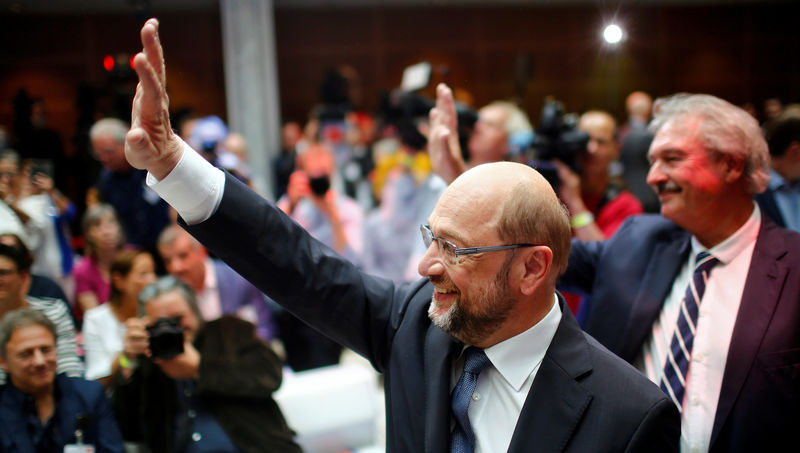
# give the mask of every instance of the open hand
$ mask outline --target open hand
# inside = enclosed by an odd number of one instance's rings
[[[145,24],[141,30],[142,51],[135,56],[134,63],[139,80],[132,107],[132,122],[130,131],[126,134],[125,155],[130,164],[136,168],[149,170],[157,179],[163,179],[177,165],[182,153],[182,142],[172,130],[169,119],[169,101],[166,90],[165,67],[162,48],[158,34],[158,20],[151,18]]]
[[[458,138],[458,131],[457,116],[452,91],[446,84],[440,83],[437,88],[436,106],[429,111],[430,127],[428,150],[434,172],[440,176],[449,184],[465,171],[466,167],[464,163]]]

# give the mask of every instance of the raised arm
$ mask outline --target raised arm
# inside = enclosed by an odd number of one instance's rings
[[[126,137],[125,154],[130,164],[136,168],[148,170],[156,179],[162,179],[170,173],[180,160],[182,152],[182,144],[180,139],[172,130],[169,119],[169,101],[166,89],[165,67],[162,48],[158,34],[158,19],[150,18],[141,29],[141,38],[144,50],[135,56],[134,63],[139,80],[132,107],[132,117],[131,128]]]
[[[466,167],[464,163],[458,138],[458,130],[456,109],[451,89],[441,82],[437,87],[436,106],[429,112],[430,126],[430,133],[428,148],[433,170],[449,184],[465,171]]]

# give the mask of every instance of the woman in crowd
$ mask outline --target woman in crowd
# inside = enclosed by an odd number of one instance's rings
[[[126,358],[120,354],[123,349],[124,324],[127,319],[138,316],[138,308],[137,295],[147,285],[155,281],[154,260],[148,252],[138,249],[126,249],[118,252],[110,267],[111,288],[108,303],[92,308],[85,313],[83,332],[87,379],[100,380],[107,387],[111,385],[110,378],[119,366],[126,367],[130,366]]]
[[[110,269],[113,260],[125,242],[124,233],[113,208],[107,204],[99,204],[89,208],[83,218],[82,225],[83,234],[86,241],[83,257],[77,265],[74,271],[76,290],[75,316],[79,323],[83,318],[83,313],[107,301],[110,293]]]

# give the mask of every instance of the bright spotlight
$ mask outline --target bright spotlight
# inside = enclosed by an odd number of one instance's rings
[[[619,43],[622,39],[623,35],[623,31],[619,26],[615,24],[610,25],[606,26],[603,32],[603,36],[606,42],[610,44],[615,44]]]

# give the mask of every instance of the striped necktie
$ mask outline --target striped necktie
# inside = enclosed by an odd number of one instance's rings
[[[465,358],[464,369],[452,393],[452,410],[456,421],[455,428],[451,436],[450,453],[472,453],[474,449],[474,436],[468,416],[468,408],[476,386],[479,374],[491,363],[483,350],[472,346],[465,350]]]
[[[697,255],[694,273],[681,304],[674,335],[668,353],[661,382],[661,388],[681,410],[685,391],[686,379],[689,369],[699,310],[699,306],[703,296],[710,271],[719,261],[704,250]]]

